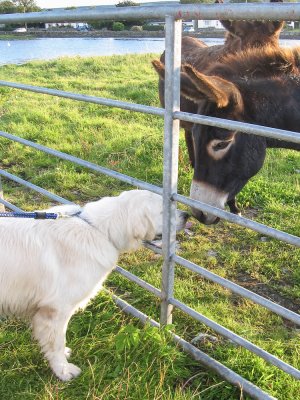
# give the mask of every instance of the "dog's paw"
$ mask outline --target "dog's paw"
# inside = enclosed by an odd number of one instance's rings
[[[65,349],[64,353],[67,359],[69,359],[71,355],[72,351],[72,349],[68,347],[65,347]]]
[[[54,372],[57,377],[61,380],[66,382],[76,377],[81,373],[81,369],[75,365],[71,363],[65,363],[63,364],[62,364],[58,367],[54,369]]]

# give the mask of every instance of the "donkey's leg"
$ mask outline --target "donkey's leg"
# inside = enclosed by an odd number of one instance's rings
[[[230,210],[230,212],[235,213],[233,214],[241,215],[241,213],[238,207],[236,202],[236,198],[234,196],[234,198],[227,201],[227,205],[229,206]]]
[[[190,163],[192,167],[193,168],[194,168],[195,162],[194,146],[193,141],[192,132],[189,130],[185,128],[185,141],[187,146],[189,157]]]
[[[39,309],[32,319],[32,323],[34,336],[38,341],[45,356],[49,362],[51,368],[56,376],[63,381],[67,381],[79,375],[81,371],[77,366],[68,362],[66,357],[70,353],[69,349],[65,347],[65,335],[68,322],[71,316],[71,313],[60,311],[51,307],[46,307],[46,306]]]

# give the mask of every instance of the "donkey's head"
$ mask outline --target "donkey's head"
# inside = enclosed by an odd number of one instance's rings
[[[279,21],[225,21],[220,21],[229,33],[226,39],[226,44],[228,45],[230,41],[233,41],[240,38],[240,49],[243,50],[250,48],[258,48],[266,46],[278,48],[279,46],[279,36],[285,22]]]
[[[225,207],[226,202],[233,199],[236,194],[242,189],[249,179],[259,171],[264,161],[266,145],[265,139],[242,133],[219,128],[195,124],[192,131],[195,158],[194,173],[190,191],[191,198],[201,201],[221,209]],[[244,101],[243,96],[238,87],[232,82],[221,77],[202,74],[189,65],[183,65],[181,73],[181,95],[196,103],[198,107],[198,114],[240,121],[244,121]],[[193,214],[201,223],[210,224],[219,221],[215,216],[193,209]],[[154,61],[153,64],[161,79],[164,79],[164,65],[158,61]]]
[[[284,25],[284,21],[256,21],[220,20],[222,24],[227,31],[225,44],[227,48],[235,50],[243,50],[251,48],[260,48],[265,46],[277,48],[279,47],[279,36]],[[271,3],[276,2],[282,2],[282,0],[270,0]],[[215,3],[223,3],[223,0],[216,0]]]

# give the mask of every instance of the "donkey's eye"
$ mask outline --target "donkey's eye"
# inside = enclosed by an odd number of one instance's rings
[[[230,141],[222,141],[218,143],[213,146],[213,150],[216,151],[222,150],[226,148],[230,143]]]

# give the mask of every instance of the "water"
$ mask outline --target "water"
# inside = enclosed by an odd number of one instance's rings
[[[116,55],[140,53],[161,53],[164,49],[164,39],[147,39],[133,39],[99,38],[42,38],[30,40],[14,40],[10,41],[0,40],[0,65],[9,64],[20,64],[34,60],[48,60],[66,56],[80,56],[84,57],[91,56],[97,56]]]
[[[41,38],[30,40],[0,40],[0,65],[11,64],[22,64],[34,60],[47,60],[54,59],[65,56],[80,56],[84,57],[89,56],[98,56],[130,54],[145,53],[161,53],[164,49],[164,38],[158,38],[128,39],[120,38]],[[300,46],[300,40],[292,40],[288,39],[279,41],[282,46]],[[224,41],[220,38],[204,38],[203,41],[209,45],[222,44]]]

